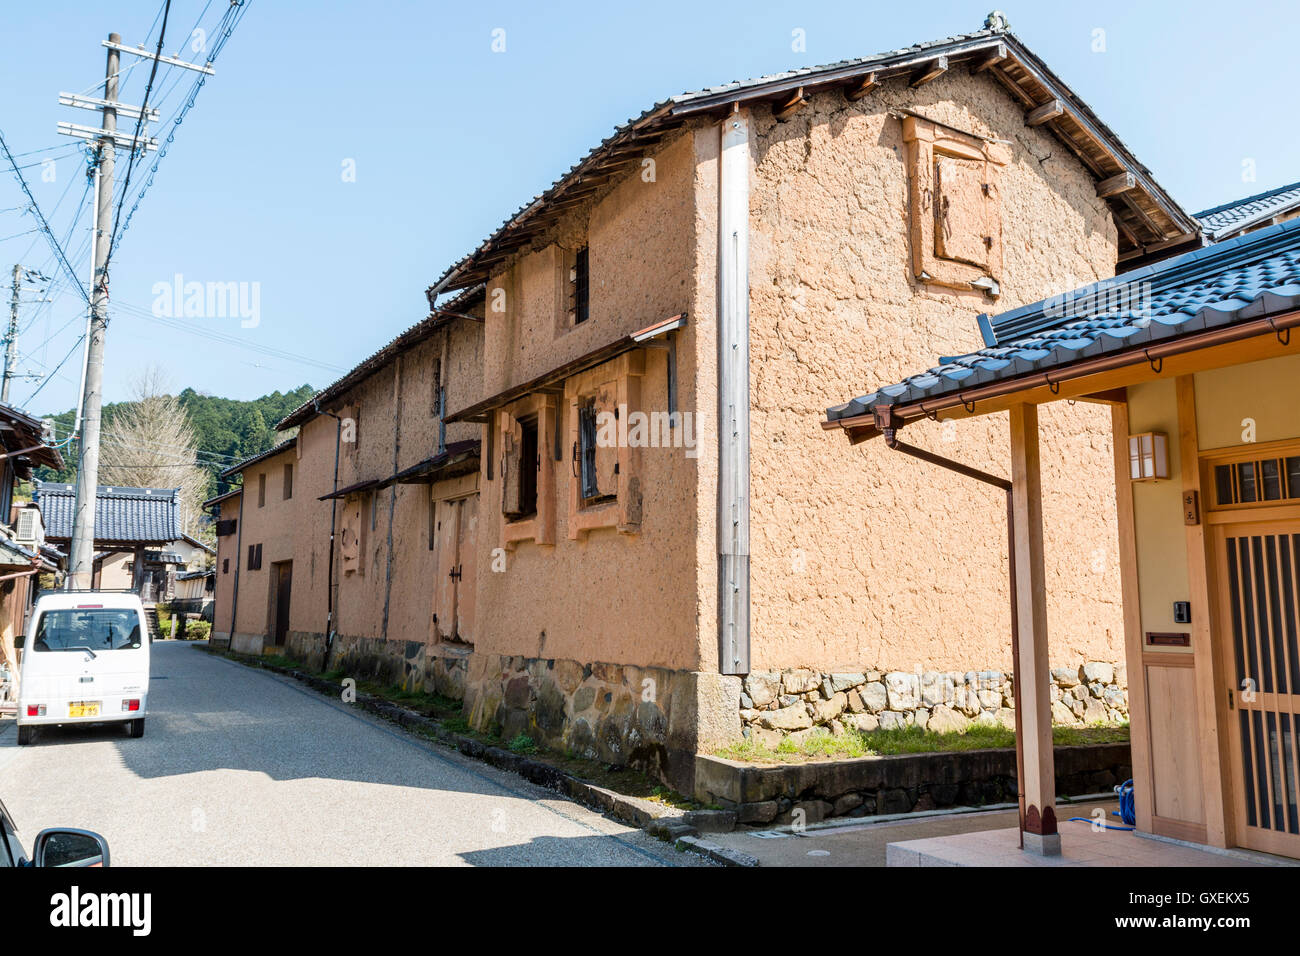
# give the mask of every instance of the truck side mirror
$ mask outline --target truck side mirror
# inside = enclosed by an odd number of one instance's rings
[[[15,649],[23,649],[25,642],[25,635],[21,634],[14,635],[13,643]]]

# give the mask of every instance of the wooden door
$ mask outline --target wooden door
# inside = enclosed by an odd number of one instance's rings
[[[284,646],[289,626],[289,619],[291,600],[292,562],[282,562],[275,565],[275,611],[274,644],[278,646]]]
[[[456,610],[459,575],[457,569],[460,509],[456,500],[440,500],[435,502],[435,553],[433,622],[436,636],[453,640],[456,636]]]
[[[435,633],[441,638],[472,642],[474,631],[478,494],[469,497],[435,501],[435,526],[434,530],[435,570],[433,614]]]
[[[1217,526],[1214,533],[1219,609],[1218,645],[1224,657],[1224,671],[1233,682],[1226,690],[1230,704],[1227,736],[1230,742],[1237,839],[1240,846],[1300,858],[1300,811],[1296,805],[1300,784],[1300,645],[1300,520],[1234,521]]]
[[[476,565],[477,557],[476,549],[477,531],[478,496],[474,495],[458,501],[457,592],[456,620],[458,637],[463,641],[472,643],[474,639]]]

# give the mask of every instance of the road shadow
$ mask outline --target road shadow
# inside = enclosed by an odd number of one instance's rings
[[[666,861],[648,853],[620,854],[618,860],[610,859],[610,837],[593,835],[581,837],[538,836],[522,843],[488,849],[460,852],[458,857],[474,867],[531,867],[535,866],[558,867],[570,866],[587,868],[595,866],[640,867],[663,867]]]
[[[80,749],[112,743],[123,766],[139,778],[152,779],[226,770],[254,772],[277,781],[325,779],[500,796],[511,791],[487,772],[437,751],[396,728],[348,711],[348,706],[257,669],[216,658],[189,643],[157,643],[152,654],[150,696],[144,737],[134,740],[113,724],[40,728],[31,749]],[[0,733],[0,750],[17,749],[15,733]]]

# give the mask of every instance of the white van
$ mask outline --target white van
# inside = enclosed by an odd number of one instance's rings
[[[22,649],[17,720],[18,744],[30,744],[37,726],[114,722],[125,722],[131,737],[140,738],[144,732],[150,669],[150,636],[141,600],[133,593],[79,591],[47,593],[38,599],[25,635],[14,642]]]

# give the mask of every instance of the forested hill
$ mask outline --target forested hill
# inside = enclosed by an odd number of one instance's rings
[[[187,413],[195,436],[199,464],[209,475],[209,493],[214,494],[218,491],[216,476],[223,468],[237,460],[265,451],[277,442],[274,424],[315,395],[315,388],[305,384],[295,390],[284,393],[277,391],[250,401],[244,401],[205,395],[187,387],[175,397]],[[43,480],[69,482],[75,480],[75,449],[69,449],[64,456],[69,465],[61,472],[41,468],[37,476]],[[56,433],[62,437],[70,431],[75,411],[70,410],[53,416],[57,424]],[[103,409],[103,418],[106,429],[117,410],[131,403],[106,404]]]

